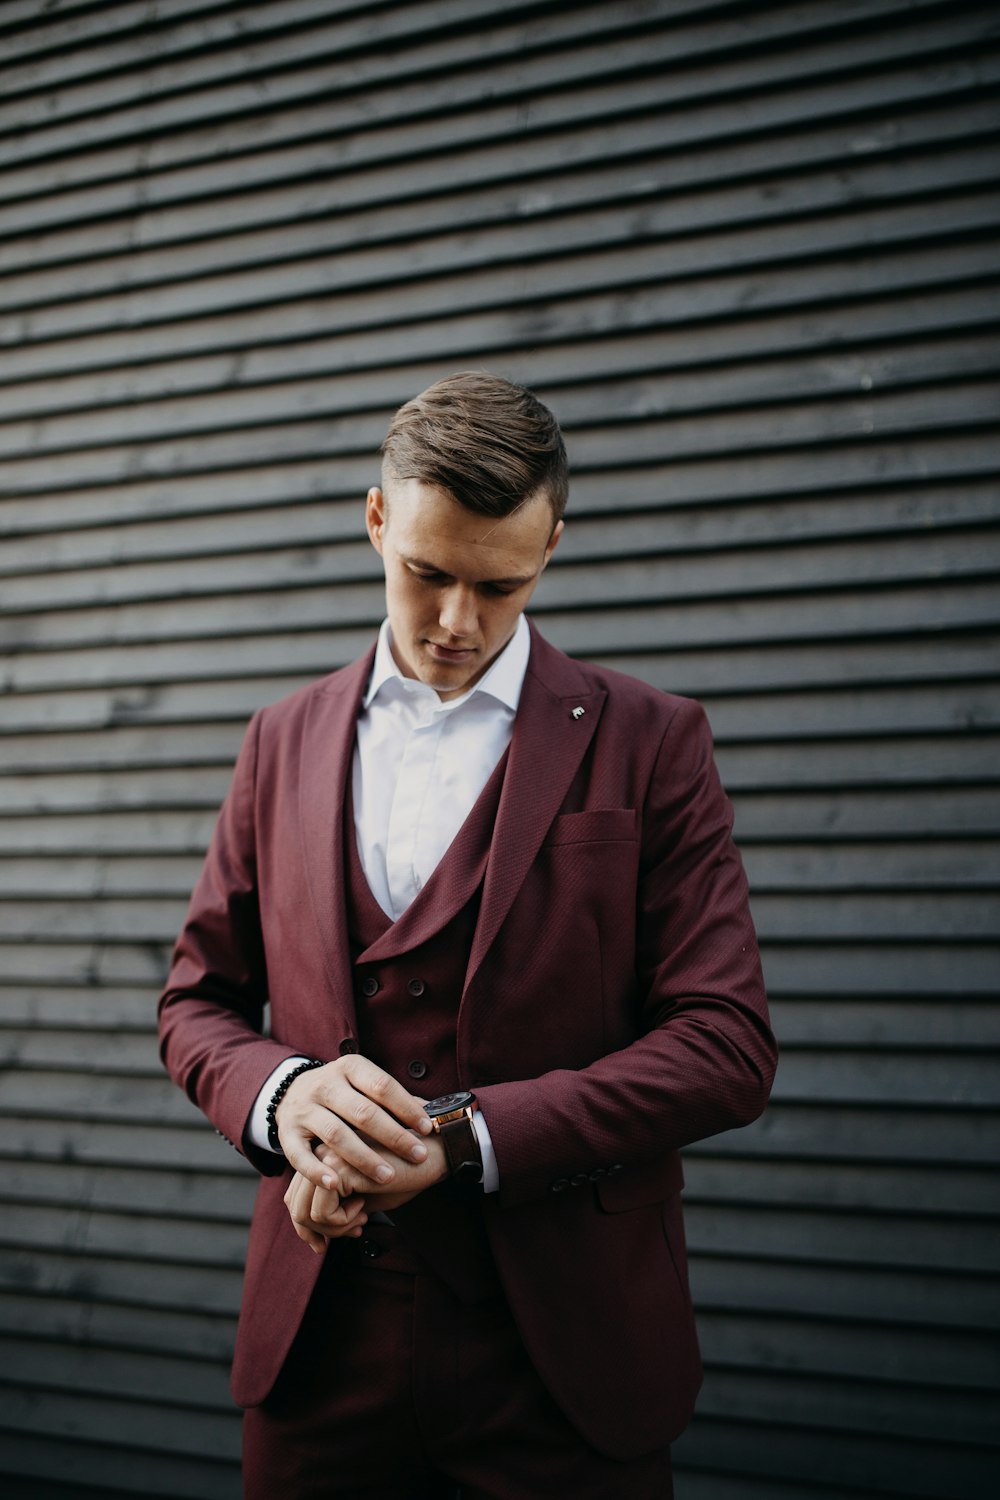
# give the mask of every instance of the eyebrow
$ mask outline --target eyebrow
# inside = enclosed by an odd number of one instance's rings
[[[495,586],[519,587],[531,582],[535,575],[531,574],[492,578],[484,578],[476,581],[478,585],[487,584]],[[443,577],[453,577],[434,563],[417,557],[404,554],[400,554],[404,563],[409,566],[427,571]]]

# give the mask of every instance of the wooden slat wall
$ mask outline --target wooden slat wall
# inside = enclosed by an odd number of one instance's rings
[[[238,1424],[226,1391],[251,1177],[158,1072],[151,1027],[153,1000],[249,712],[358,653],[381,618],[377,560],[362,536],[360,503],[389,414],[404,398],[453,368],[487,365],[535,386],[563,419],[574,465],[572,523],[534,611],[555,643],[707,702],[750,871],[783,1057],[774,1106],[759,1125],[688,1153],[688,1230],[708,1375],[697,1421],[677,1450],[679,1500],[982,1497],[998,1494],[996,1452],[998,922],[998,508],[997,12],[994,4],[881,0],[416,3],[12,0],[0,7],[0,766],[0,1467],[5,1496],[150,1495],[228,1500],[238,1494]]]

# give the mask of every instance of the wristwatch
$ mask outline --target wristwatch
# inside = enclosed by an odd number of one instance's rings
[[[423,1107],[431,1120],[434,1131],[441,1137],[449,1170],[449,1182],[463,1194],[476,1195],[481,1183],[483,1167],[481,1150],[472,1117],[479,1107],[475,1095],[468,1091],[459,1091],[432,1099]]]

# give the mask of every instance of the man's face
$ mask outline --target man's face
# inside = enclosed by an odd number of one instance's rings
[[[391,480],[385,494],[374,486],[367,496],[366,519],[370,539],[383,560],[394,656],[402,674],[433,687],[444,701],[459,695],[475,684],[513,635],[519,614],[526,606],[564,527],[560,520],[553,531],[552,510],[544,496],[537,496],[500,521],[468,511],[444,491],[415,479]]]

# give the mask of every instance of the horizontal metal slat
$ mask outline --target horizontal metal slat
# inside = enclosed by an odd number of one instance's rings
[[[875,790],[858,788],[803,791],[741,792],[737,799],[737,835],[745,842],[781,837],[819,840],[825,846],[829,840],[903,837],[937,839],[952,836],[993,836],[1000,831],[1000,787],[981,786],[936,788],[933,797],[914,798],[906,789],[889,786]]]
[[[108,1500],[116,1496],[159,1495],[168,1500],[240,1500],[238,1417],[179,1409],[172,1420],[154,1403],[133,1403],[123,1418],[122,1402],[80,1393],[68,1394],[48,1392],[41,1403],[36,1392],[2,1387],[0,1438],[0,1472],[55,1479],[70,1485],[82,1481]],[[61,1492],[72,1500],[73,1488]]]
[[[172,1236],[163,1242],[171,1252],[159,1261],[112,1253],[101,1255],[90,1249],[85,1255],[78,1249],[61,1249],[38,1238],[39,1220],[22,1223],[22,1233],[0,1240],[0,1288],[13,1295],[23,1292],[44,1296],[81,1295],[80,1269],[84,1266],[87,1278],[84,1286],[89,1300],[125,1306],[132,1305],[235,1318],[239,1310],[243,1263],[236,1257],[230,1265],[190,1264],[174,1254]]]
[[[208,843],[218,807],[217,803],[198,811],[115,810],[100,806],[82,815],[60,812],[50,815],[7,818],[0,816],[0,851],[6,855],[43,851],[87,856],[95,851],[202,854]]]
[[[232,1402],[228,1396],[226,1363],[203,1361],[149,1351],[106,1350],[90,1341],[85,1345],[59,1343],[0,1335],[0,1358],[5,1369],[18,1369],[18,1382],[30,1391],[57,1390],[66,1393],[78,1392],[92,1397],[109,1396],[132,1401],[146,1401],[190,1407],[206,1414],[219,1413],[231,1414]]]
[[[736,1257],[694,1255],[691,1260],[691,1280],[695,1309],[742,1309],[760,1315],[793,1316],[819,1321],[829,1318],[857,1324],[881,1325],[890,1339],[894,1324],[989,1331],[1000,1321],[996,1279],[868,1267],[817,1265],[804,1266]],[[843,1386],[838,1406],[863,1428],[863,1395]],[[885,1393],[900,1422],[906,1420],[911,1392],[902,1393],[892,1387]],[[981,1437],[984,1397],[977,1401],[971,1392],[965,1392],[973,1403],[969,1432]]]
[[[482,108],[473,115],[475,164],[458,178],[427,164],[427,182],[402,181],[393,163],[374,161],[329,176],[330,140],[315,135],[315,112],[302,112],[291,148],[259,150],[237,162],[219,143],[217,155],[196,165],[143,176],[144,201],[135,203],[128,182],[131,160],[123,160],[126,181],[89,189],[112,212],[83,219],[73,210],[81,194],[69,184],[81,167],[93,176],[96,163],[90,154],[0,173],[0,274],[75,262],[82,279],[77,293],[99,286],[94,258],[129,255],[117,268],[118,283],[172,275],[187,243],[197,241],[196,275],[218,267],[316,252],[329,238],[333,218],[341,245],[426,235],[451,226],[459,191],[465,220],[481,229],[507,217],[522,220],[556,214],[608,200],[630,202],[668,193],[683,210],[719,180],[729,180],[732,197],[725,211],[738,217],[762,190],[792,204],[795,189],[787,174],[840,167],[839,189],[858,185],[857,168],[865,159],[894,161],[913,191],[911,158],[929,145],[941,150],[950,142],[983,140],[1000,125],[994,100],[960,89],[896,100],[891,131],[875,120],[866,134],[855,113],[800,127],[788,134],[748,135],[746,113],[695,104],[680,116],[640,78],[633,85],[648,107],[637,117],[606,116],[615,94],[597,89],[580,117],[540,135],[519,133],[491,141]],[[35,195],[50,179],[52,187],[27,227],[27,210],[2,203],[16,194],[18,183]],[[221,228],[215,208],[221,191],[229,205],[228,226]],[[270,116],[269,142],[284,122]],[[735,184],[749,177],[752,197]],[[463,134],[452,126],[450,145]]]
[[[50,1025],[43,1028],[36,1024],[21,1028],[4,1024],[0,1029],[0,1059],[3,1065],[14,1068],[51,1067],[78,1073],[98,1073],[102,1071],[148,1078],[159,1071],[156,1037],[153,1025],[155,997],[150,996],[145,1029],[112,1034],[103,1029],[90,1032],[83,1025],[64,1030]]]
[[[241,23],[224,12],[167,30],[152,54],[145,30],[112,43],[104,40],[89,57],[87,48],[73,49],[78,61],[71,64],[65,85],[57,91],[59,117],[87,116],[141,100],[162,97],[175,106],[196,88],[239,78],[251,98],[254,80],[311,61],[317,56],[412,49],[412,43],[469,18],[461,0],[434,0],[430,3],[400,7],[381,7],[370,16],[351,6],[345,19],[328,18],[328,10],[309,8],[306,16],[319,23],[304,29],[282,26],[282,17],[294,17],[303,0],[280,4],[245,8]],[[0,131],[16,124],[13,103],[20,105],[25,128],[50,123],[53,111],[47,100],[52,89],[61,83],[63,59],[58,55],[46,63],[38,61],[17,66],[2,81],[13,106],[0,111]],[[501,12],[519,0],[501,0],[495,9]]]
[[[57,947],[35,942],[16,942],[3,945],[3,971],[5,982],[11,984],[28,984],[97,986],[104,984],[148,984],[151,990],[158,990],[165,980],[169,965],[170,951],[165,945],[162,949],[150,944],[109,945],[93,938],[90,942],[61,944]]]
[[[965,943],[955,939],[938,943],[925,941],[921,934],[911,934],[905,942],[830,942],[816,936],[808,941],[765,944],[764,967],[770,991],[777,995],[863,995],[875,998],[905,995],[948,997],[953,996],[996,996],[996,976],[1000,962],[1000,942]]]
[[[677,405],[746,403],[748,388],[756,402],[783,389],[790,370],[796,391],[813,395],[927,379],[926,361],[936,359],[935,377],[943,378],[949,368],[967,375],[989,368],[990,322],[996,312],[996,286],[977,286],[947,294],[925,289],[921,296],[854,304],[806,316],[796,313],[699,326],[695,338],[690,327],[649,327],[642,332],[621,325],[613,342],[582,313],[581,326],[588,338],[559,344],[558,311],[553,308],[546,330],[529,350],[512,346],[513,326],[508,320],[503,359],[529,374],[531,386],[546,387],[579,372],[583,358],[596,362],[608,379],[669,370],[677,385]],[[101,430],[132,432],[126,408],[141,401],[153,426],[182,421],[184,412],[214,411],[221,420],[220,400],[248,407],[262,385],[291,413],[306,414],[307,380],[350,407],[374,398],[394,400],[400,391],[398,371],[376,380],[358,369],[357,351],[341,337],[315,339],[310,343],[175,360],[168,365],[127,366],[120,372],[75,374],[5,386],[5,418],[101,409],[101,423],[87,439],[93,441]],[[434,364],[408,366],[407,377],[414,392],[437,374],[447,331],[439,325],[427,327],[425,357],[434,356]],[[213,518],[209,511],[195,519],[195,536],[184,546],[191,551]],[[46,443],[64,441],[74,428],[49,426]],[[162,530],[144,516],[147,548]],[[975,330],[948,344],[940,335],[965,328]],[[24,432],[23,423],[8,432],[12,452]],[[23,546],[3,562],[13,572],[19,565]],[[504,318],[494,314],[474,321],[498,325]],[[651,313],[657,297],[648,293],[642,300]],[[8,501],[3,509],[15,520],[16,503]],[[894,336],[898,342],[880,345],[879,334]],[[751,385],[733,389],[751,371]],[[258,532],[267,524],[266,511],[257,519]],[[70,512],[67,523],[76,530],[80,521]],[[460,346],[470,336],[455,329]],[[15,375],[14,359],[7,366],[8,379]],[[603,308],[596,308],[594,322],[599,325]],[[345,366],[336,362],[340,353],[348,355]]]
[[[3,1245],[13,1250],[41,1245],[71,1253],[83,1260],[92,1254],[157,1264],[160,1277],[169,1280],[173,1265],[203,1265],[240,1271],[246,1255],[246,1226],[109,1212],[90,1212],[87,1208],[69,1204],[57,1209],[8,1202],[4,1212]]]
[[[937,1163],[964,1168],[978,1163],[1000,1165],[1000,1138],[997,1131],[999,1110],[957,1110],[939,1106],[885,1108],[852,1104],[850,1108],[777,1099],[754,1125],[687,1148],[686,1155],[716,1154],[720,1151],[767,1161],[773,1159],[814,1162],[819,1170],[825,1163]]]
[[[64,150],[69,141],[93,147],[138,135],[169,136],[198,118],[203,129],[259,108],[255,71],[265,68],[271,109],[322,96],[329,128],[352,134],[372,122],[371,96],[384,88],[389,109],[381,116],[403,140],[422,117],[488,96],[481,69],[485,61],[491,79],[502,73],[505,54],[520,62],[509,87],[514,96],[531,95],[534,127],[539,130],[564,111],[560,90],[551,89],[552,65],[548,49],[533,59],[533,41],[559,46],[559,75],[563,85],[582,79],[648,74],[656,63],[658,91],[689,110],[693,99],[706,93],[721,101],[734,92],[775,92],[776,78],[811,79],[811,91],[789,114],[808,117],[823,89],[822,80],[856,68],[861,46],[868,64],[920,77],[920,68],[899,69],[899,61],[957,54],[954,73],[974,83],[976,74],[960,70],[968,42],[943,31],[939,19],[913,19],[914,1],[905,6],[910,23],[902,34],[891,23],[901,4],[879,5],[890,26],[868,30],[851,25],[832,35],[828,19],[819,21],[819,41],[808,37],[808,17],[793,13],[790,26],[783,7],[760,9],[749,50],[747,32],[739,18],[712,15],[704,0],[691,6],[697,23],[691,28],[658,30],[643,7],[616,6],[615,18],[637,16],[643,23],[635,38],[616,30],[606,12],[590,13],[600,39],[572,45],[580,26],[578,6],[563,23],[543,15],[538,37],[529,24],[492,28],[475,26],[443,43],[427,20],[444,4],[439,0],[420,17],[410,5],[408,23],[390,15],[387,23],[410,33],[406,48],[379,46],[378,25],[363,28],[368,46],[355,47],[346,79],[343,67],[351,30],[334,25],[302,38],[270,39],[266,45],[242,42],[233,52],[120,74],[112,83],[67,85],[59,90],[57,120],[45,98],[17,98],[28,147],[7,144],[7,160]],[[145,165],[155,168],[178,151],[171,145],[146,152]],[[0,111],[0,131],[15,124],[12,108]],[[719,71],[727,63],[736,76],[720,84]],[[330,101],[346,93],[345,106],[335,115]],[[935,93],[942,88],[939,70],[929,82]],[[971,17],[969,29],[976,39],[983,29]],[[767,36],[773,44],[765,49],[752,45]],[[619,107],[634,107],[630,90]],[[681,0],[674,0],[670,14],[676,18]],[[198,89],[210,77],[213,87]]]
[[[1000,1011],[986,998],[927,998],[890,1002],[858,993],[846,999],[801,1000],[782,998],[772,1002],[772,1019],[780,1042],[834,1047],[870,1047],[876,1050],[907,1047],[939,1049],[1000,1049]]]
[[[723,1253],[772,1257],[802,1264],[843,1264],[933,1271],[996,1274],[996,1225],[990,1221],[969,1223],[959,1231],[954,1224],[926,1216],[897,1216],[787,1208],[690,1204],[685,1212],[688,1238],[693,1253]],[[922,1383],[927,1366],[911,1364],[894,1340],[884,1351],[884,1374]],[[850,1357],[854,1345],[848,1333],[833,1330],[814,1354],[821,1362],[838,1347]],[[976,1383],[973,1379],[962,1382],[959,1350],[952,1350],[950,1379],[940,1373],[941,1383]],[[969,1342],[980,1350],[979,1380],[992,1360],[988,1340]],[[777,1343],[789,1324],[794,1331],[800,1320],[768,1324]],[[915,1331],[914,1344],[923,1337],[936,1346],[942,1342],[936,1330]],[[762,1319],[748,1319],[761,1333],[765,1330]],[[865,1373],[859,1366],[853,1367],[856,1374]],[[715,1334],[711,1348],[716,1358]]]
[[[43,1028],[79,1027],[106,1031],[115,1035],[149,1031],[152,1025],[149,993],[143,988],[103,988],[98,991],[88,991],[66,986],[8,987],[0,982],[0,1027],[27,1025]]]
[[[209,1223],[231,1222],[245,1230],[249,1223],[257,1179],[249,1174],[194,1172],[179,1170],[144,1170],[104,1162],[91,1165],[46,1161],[36,1158],[30,1161],[4,1162],[2,1201],[37,1207],[65,1205],[88,1205],[96,1212],[119,1212],[125,1214],[155,1214],[179,1220],[195,1219]]]
[[[957,1168],[953,1163],[825,1163],[821,1173],[815,1161],[756,1160],[712,1155],[708,1144],[700,1152],[687,1155],[685,1202],[696,1203],[707,1213],[717,1201],[737,1208],[742,1204],[825,1210],[843,1209],[860,1212],[925,1214],[930,1203],[943,1220],[1000,1218],[1000,1187],[991,1166]],[[990,1305],[1000,1326],[1000,1273],[995,1286],[970,1286],[964,1299],[951,1292],[951,1315],[957,1318],[960,1304],[985,1310]],[[914,1324],[925,1321],[919,1303],[911,1302],[909,1317]],[[738,1281],[733,1282],[729,1300],[740,1298]],[[948,1305],[943,1292],[936,1304],[943,1311]],[[879,1051],[891,1051],[889,1039]],[[873,1315],[878,1303],[873,1299],[869,1315]],[[778,1028],[779,1044],[785,1040]]]
[[[802,1375],[838,1376],[925,1386],[929,1384],[946,1388],[970,1388],[983,1394],[993,1389],[994,1367],[990,1339],[952,1330],[907,1328],[893,1325],[889,1339],[877,1324],[868,1329],[855,1324],[824,1324],[821,1330],[804,1318],[765,1319],[704,1310],[701,1317],[703,1354],[708,1365],[797,1371]]]
[[[130,388],[136,397],[173,389],[173,368],[193,368],[206,384],[296,376],[312,369],[370,369],[372,362],[370,328],[378,326],[380,356],[388,365],[432,359],[451,349],[455,361],[480,359],[488,351],[544,348],[552,340],[618,335],[633,338],[652,326],[668,338],[675,327],[691,351],[699,346],[684,330],[707,323],[708,337],[725,338],[728,326],[755,328],[761,319],[787,310],[820,318],[823,342],[830,343],[848,324],[860,333],[881,305],[912,288],[935,294],[968,281],[996,280],[995,247],[972,239],[927,246],[895,244],[891,256],[873,250],[846,263],[839,256],[804,267],[785,265],[777,276],[763,268],[677,283],[665,282],[655,274],[663,251],[636,245],[625,271],[627,295],[615,281],[616,254],[610,254],[605,286],[595,274],[588,289],[577,287],[575,276],[548,277],[544,261],[534,267],[529,296],[503,265],[494,269],[500,298],[491,305],[416,309],[390,287],[342,298],[335,294],[220,312],[214,309],[186,320],[111,329],[32,343],[21,329],[16,343],[5,347],[0,379],[9,384],[85,371],[96,395],[105,389],[97,371],[123,369],[126,378],[147,382]],[[157,514],[170,514],[179,504],[170,491],[158,498]],[[522,366],[537,387],[536,360],[528,356]],[[0,515],[10,515],[18,502],[0,500]],[[135,514],[149,516],[150,505],[136,507]],[[225,493],[213,501],[216,508],[225,503]],[[407,380],[404,397],[417,389]],[[747,306],[757,309],[748,324]]]
[[[813,1101],[818,1105],[871,1105],[912,1107],[946,1105],[955,1108],[989,1108],[997,1106],[1000,1078],[1000,1055],[983,1049],[964,1052],[917,1051],[889,1046],[876,1052],[856,1048],[833,1051],[791,1044],[784,1047],[772,1098],[778,1101]]]
[[[193,1313],[132,1305],[116,1305],[80,1297],[0,1293],[0,1328],[5,1334],[51,1341],[58,1339],[84,1345],[91,1342],[116,1348],[179,1354],[197,1360],[212,1360],[227,1365],[231,1358],[236,1320],[232,1315],[209,1317],[203,1309]]]
[[[850,1495],[852,1500],[896,1500],[943,1500],[960,1493],[964,1500],[992,1500],[995,1483],[996,1452],[930,1439],[924,1442],[853,1433],[849,1442],[824,1425],[805,1431],[774,1423],[756,1424],[706,1419],[683,1440],[683,1462],[701,1467],[711,1475],[716,1494],[727,1492],[731,1474],[739,1484],[742,1476],[767,1476],[773,1494],[784,1494],[787,1483],[795,1496],[801,1482],[808,1486],[819,1475],[828,1492]]]
[[[128,1120],[76,1120],[71,1117],[47,1119],[42,1115],[4,1114],[4,1133],[8,1152],[25,1160],[76,1162],[101,1166],[138,1166],[161,1170],[168,1168],[193,1173],[198,1171],[239,1174],[255,1182],[256,1175],[241,1155],[232,1149],[194,1110],[180,1122],[154,1120],[144,1124]],[[156,987],[150,986],[151,996]]]
[[[410,246],[364,247],[296,262],[235,269],[162,286],[109,293],[89,299],[0,313],[0,344],[62,337],[126,326],[246,310],[279,300],[337,296],[345,302],[346,327],[397,319],[403,306],[411,316],[474,310],[500,302],[503,269],[520,294],[526,261],[532,264],[532,292],[536,297],[571,281],[578,290],[603,283],[594,276],[602,259],[616,261],[615,281],[643,280],[643,261],[655,260],[655,281],[733,273],[738,267],[774,271],[780,265],[820,261],[826,256],[863,253],[877,246],[883,254],[893,245],[988,232],[996,226],[997,200],[984,162],[981,191],[948,192],[947,177],[941,183],[943,202],[935,223],[928,225],[926,200],[852,205],[836,201],[824,215],[805,214],[802,207],[788,219],[772,211],[771,222],[677,227],[678,211],[669,199],[626,209],[608,207],[554,222],[527,220],[480,236],[454,233],[424,242],[418,255]],[[372,302],[383,303],[374,320]]]
[[[988,99],[918,100],[911,114],[859,150],[856,120],[820,124],[789,136],[755,142],[743,107],[726,123],[713,108],[711,130],[665,109],[655,90],[640,82],[637,93],[650,95],[643,117],[592,123],[588,117],[558,132],[524,136],[512,117],[510,139],[490,139],[487,116],[474,115],[464,131],[450,116],[437,127],[449,149],[406,164],[403,192],[398,161],[363,161],[329,178],[331,147],[326,141],[276,155],[271,183],[261,173],[266,156],[258,155],[242,168],[230,158],[144,182],[141,203],[124,197],[136,190],[128,181],[53,194],[40,201],[0,203],[0,281],[7,307],[32,307],[287,261],[359,250],[389,254],[402,240],[419,261],[421,242],[450,236],[459,205],[466,224],[495,236],[509,222],[523,241],[543,234],[546,221],[556,217],[566,246],[575,242],[581,213],[647,213],[660,201],[672,205],[671,234],[834,210],[861,199],[893,201],[989,181],[988,141],[1000,128],[1000,112]],[[588,114],[600,116],[613,95],[597,92]],[[211,210],[225,192],[228,210],[225,226]],[[80,225],[84,193],[91,209],[89,223]]]
[[[175,896],[190,893],[200,868],[198,855],[179,856],[158,852],[153,856],[83,857],[6,857],[0,869],[0,896],[51,898],[56,895],[99,897],[113,897],[161,894]]]
[[[554,403],[574,426],[588,420],[670,419],[703,412],[765,410],[771,403],[835,401],[870,392],[883,403],[893,395],[952,380],[973,381],[992,377],[1000,360],[1000,338],[987,327],[960,337],[873,347],[853,354],[843,350],[782,361],[772,353],[763,360],[688,372],[675,369],[616,379],[612,371],[601,385],[599,404],[591,390],[555,387]],[[270,386],[215,390],[110,409],[49,416],[41,428],[36,420],[0,422],[0,462],[41,451],[56,453],[114,443],[158,442],[173,434],[188,435],[234,427],[308,420],[318,411],[326,411],[332,421],[355,408],[367,426],[369,404],[394,386],[398,396],[398,373],[385,376],[319,376]],[[436,368],[413,370],[413,385],[421,389],[435,378]],[[872,406],[870,431],[880,407]],[[569,377],[569,360],[561,376]]]

